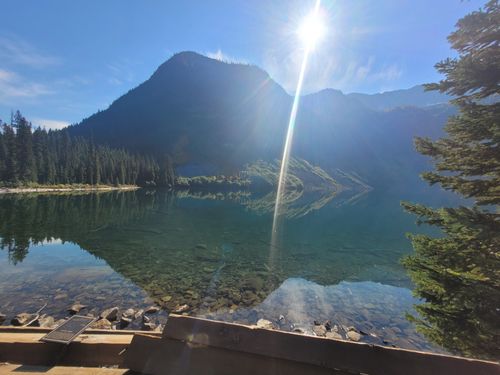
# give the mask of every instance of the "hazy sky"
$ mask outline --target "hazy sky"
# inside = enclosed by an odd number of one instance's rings
[[[191,50],[218,58],[255,64],[263,68],[289,92],[294,92],[301,56],[301,46],[296,33],[301,20],[313,7],[313,1],[230,0],[171,1],[85,0],[1,0],[0,43],[0,118],[8,121],[11,109],[18,109],[35,124],[56,128],[79,121],[100,109],[105,109],[115,99],[148,78],[158,66],[176,52]],[[304,84],[305,91],[310,92],[330,87],[344,91],[373,93],[412,86],[439,79],[433,67],[437,61],[452,55],[446,39],[459,18],[483,5],[485,1],[434,0],[322,0],[322,8],[328,33],[312,55]]]

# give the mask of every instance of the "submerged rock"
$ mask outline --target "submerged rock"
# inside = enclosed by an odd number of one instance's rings
[[[54,298],[55,301],[66,299],[68,298],[68,294],[66,293],[61,293],[57,294]]]
[[[262,289],[264,285],[264,281],[260,278],[256,277],[252,277],[245,280],[245,281],[243,285],[243,289],[246,290],[258,291]]]
[[[196,245],[195,248],[198,249],[207,249],[207,245],[203,243],[200,243]]]
[[[6,315],[1,313],[0,314],[0,326],[6,319]]]
[[[113,307],[105,310],[100,314],[100,318],[110,320],[108,321],[113,321],[117,319],[118,315],[119,309],[118,307]]]

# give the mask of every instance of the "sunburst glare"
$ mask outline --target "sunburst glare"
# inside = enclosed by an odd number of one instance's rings
[[[315,8],[302,22],[298,28],[297,33],[301,41],[302,41],[306,48],[310,49],[314,49],[317,44],[323,39],[326,33],[326,28],[323,17],[322,13],[320,11],[319,7],[315,7]]]

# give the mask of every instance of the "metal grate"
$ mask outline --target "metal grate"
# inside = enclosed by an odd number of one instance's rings
[[[46,342],[53,342],[65,344],[69,344],[89,326],[93,323],[96,319],[92,317],[84,316],[74,315],[58,327],[50,332],[39,340]]]

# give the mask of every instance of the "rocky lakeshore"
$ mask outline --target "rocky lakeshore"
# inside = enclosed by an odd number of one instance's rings
[[[122,330],[126,329],[148,331],[161,332],[169,315],[157,305],[152,305],[143,309],[128,308],[124,310],[116,306],[104,309],[97,316],[89,312],[89,306],[76,302],[67,308],[65,318],[57,319],[50,315],[42,313],[45,306],[33,313],[24,312],[16,314],[9,322],[5,314],[0,313],[0,326],[8,323],[15,327],[37,327],[53,329],[59,326],[70,317],[75,314],[89,316],[96,319],[90,327],[94,329],[113,330]],[[322,323],[314,321],[305,329],[290,322],[285,316],[281,315],[276,319],[259,318],[256,322],[247,324],[261,329],[280,330],[301,334],[323,337],[331,339],[352,341],[356,342],[363,341],[362,337],[368,334],[353,327],[346,327],[341,325],[333,324],[329,321]],[[184,315],[189,315],[186,311],[189,306],[185,305],[179,307],[173,312]],[[372,338],[377,336],[371,333]]]

